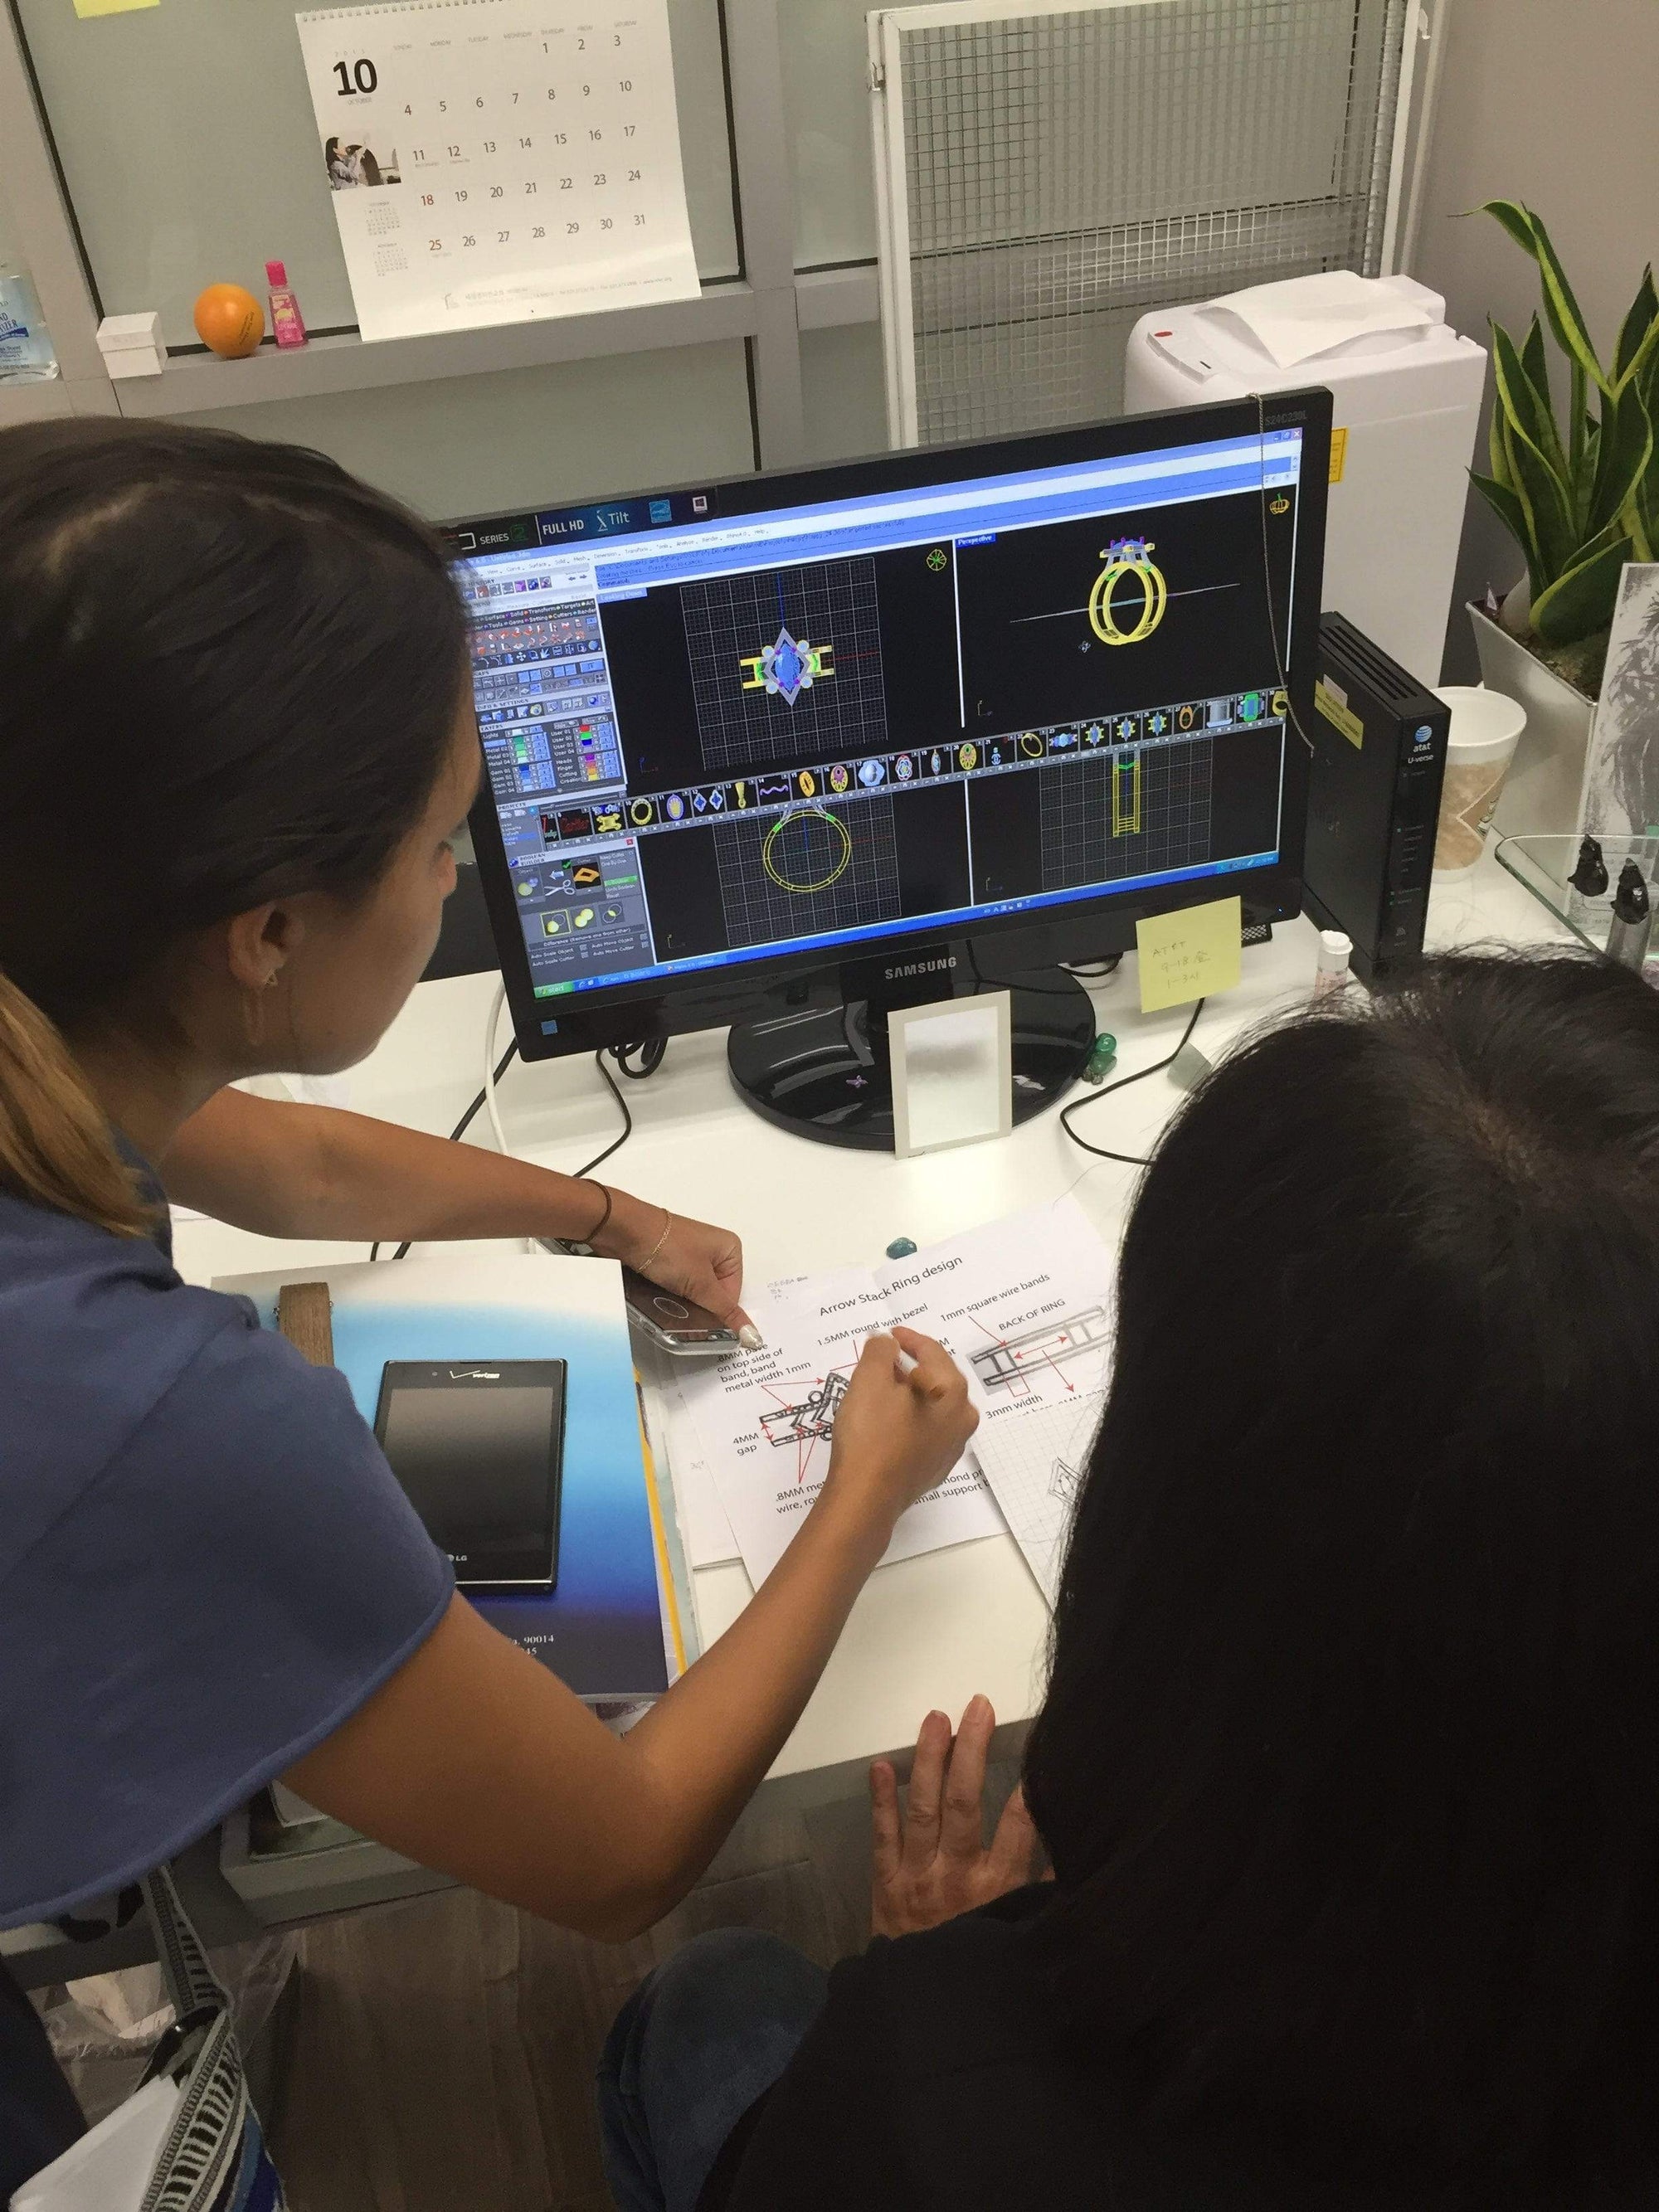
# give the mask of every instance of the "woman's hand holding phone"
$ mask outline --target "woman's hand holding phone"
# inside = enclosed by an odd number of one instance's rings
[[[757,1348],[761,1340],[739,1302],[743,1277],[742,1244],[735,1232],[652,1205],[620,1190],[612,1192],[612,1213],[594,1248],[605,1255],[617,1258],[660,1288],[710,1311],[717,1320],[737,1333],[746,1348]]]
[[[979,1420],[963,1375],[942,1345],[914,1330],[901,1328],[868,1339],[836,1415],[830,1468],[823,1495],[826,1502],[845,1501],[890,1528],[903,1510],[939,1484],[955,1465]]]

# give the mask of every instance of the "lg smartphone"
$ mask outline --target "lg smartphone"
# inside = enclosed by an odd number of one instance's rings
[[[681,1356],[720,1357],[738,1349],[738,1335],[706,1308],[660,1289],[625,1267],[622,1275],[629,1322],[651,1342],[668,1352]]]
[[[562,1360],[471,1361],[386,1364],[374,1428],[386,1458],[434,1540],[454,1563],[458,1587],[477,1591],[548,1591],[556,1587],[567,1367]]]

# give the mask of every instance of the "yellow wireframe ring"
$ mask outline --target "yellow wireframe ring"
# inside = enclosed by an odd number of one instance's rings
[[[842,821],[821,807],[799,807],[785,813],[774,823],[763,842],[762,861],[769,878],[781,889],[796,895],[807,895],[830,887],[842,876],[852,858],[853,842],[849,831]],[[823,876],[811,883],[792,882],[781,873],[773,860],[773,847],[781,832],[791,823],[810,816],[825,822],[837,833],[842,843],[839,856]]]
[[[1158,626],[1167,608],[1167,584],[1158,567],[1149,560],[1117,559],[1109,560],[1093,586],[1087,607],[1091,629],[1100,641],[1114,647],[1143,642]],[[1118,624],[1111,602],[1115,587],[1127,576],[1133,576],[1141,586],[1145,596],[1140,613],[1132,626],[1126,629]]]

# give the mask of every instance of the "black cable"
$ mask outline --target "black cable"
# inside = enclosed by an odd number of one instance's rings
[[[624,1054],[640,1048],[623,1047],[604,1048],[595,1053],[595,1065],[616,1101],[623,1118],[621,1134],[574,1173],[574,1178],[580,1181],[609,1158],[626,1143],[633,1130],[631,1112],[623,1096],[606,1064],[607,1056],[613,1057],[624,1076],[637,1081],[654,1070],[647,1066],[635,1071],[627,1066]],[[661,1056],[659,1052],[656,1064],[659,1064]]]
[[[487,1091],[482,1087],[448,1136],[448,1141],[459,1142],[486,1102]],[[497,1083],[517,1054],[518,1044],[515,1037],[502,1054],[493,1072],[491,1083]],[[407,1240],[399,1245],[392,1256],[393,1260],[402,1259],[409,1252],[412,1240]],[[371,1248],[370,1261],[377,1260],[381,1240],[378,1240]]]
[[[1132,1074],[1121,1078],[1089,1096],[1074,1101],[1062,1109],[1060,1118],[1065,1134],[1081,1149],[1095,1156],[1124,1164],[1146,1167],[1151,1162],[1142,1156],[1128,1155],[1094,1146],[1077,1134],[1071,1124],[1071,1117],[1085,1108],[1097,1103],[1113,1093],[1170,1067],[1191,1039],[1206,1000],[1201,997],[1195,1004],[1177,1046],[1166,1057]]]

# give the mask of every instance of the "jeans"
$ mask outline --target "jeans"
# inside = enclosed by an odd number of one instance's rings
[[[780,2077],[825,2002],[827,1977],[799,1952],[775,1936],[750,1930],[722,1929],[694,1938],[650,1975],[623,2006],[608,2036],[598,2068],[597,2094],[607,2179],[621,2212],[695,2212],[696,2202],[726,2138],[751,2104]]]

